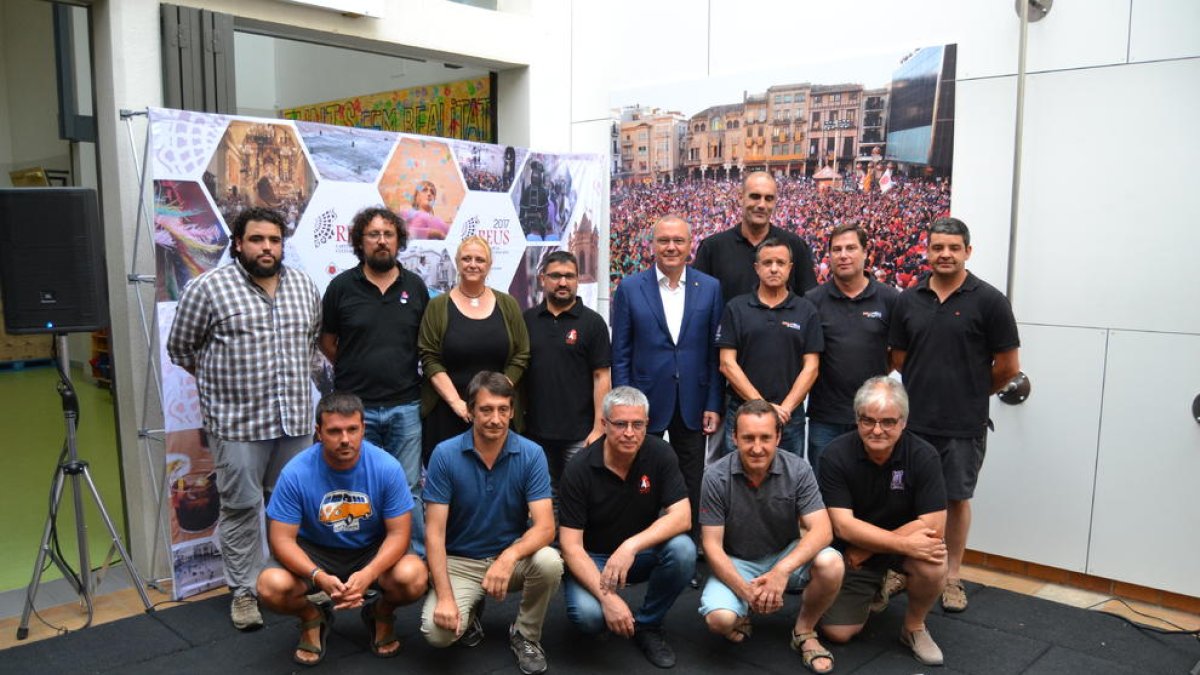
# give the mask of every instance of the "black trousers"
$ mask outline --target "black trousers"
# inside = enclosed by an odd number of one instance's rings
[[[699,521],[698,517],[702,482],[705,464],[706,438],[701,430],[694,430],[687,427],[682,418],[677,404],[671,421],[664,431],[654,432],[656,436],[662,438],[665,432],[669,437],[669,442],[676,453],[687,491],[691,507],[692,527],[691,534],[698,548],[701,543]]]

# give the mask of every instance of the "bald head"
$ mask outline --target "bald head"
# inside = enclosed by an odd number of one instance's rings
[[[678,280],[686,264],[691,251],[692,240],[690,227],[687,222],[678,216],[668,215],[658,220],[655,224],[653,230],[653,247],[656,264],[663,274],[674,280]]]
[[[773,175],[766,171],[759,170],[748,173],[744,178],[742,186],[744,192],[749,184],[753,181],[765,179],[773,185],[777,184]]]
[[[776,206],[777,194],[777,183],[773,176],[763,171],[755,171],[747,175],[744,181],[741,198],[742,216],[742,226],[744,234],[755,234],[751,241],[755,241],[766,233]]]

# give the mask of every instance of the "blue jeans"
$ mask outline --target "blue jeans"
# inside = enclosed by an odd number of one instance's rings
[[[788,422],[783,428],[778,448],[792,453],[803,458],[803,447],[805,435],[805,417],[804,410],[801,405],[794,410]],[[726,454],[735,453],[737,449],[734,439],[734,424],[736,411],[742,404],[736,403],[731,397],[727,411],[725,428],[726,448]]]
[[[741,617],[749,616],[749,605],[714,575],[709,577],[701,593],[699,612],[703,617],[716,610],[729,610]],[[780,552],[755,560],[744,560],[730,556],[731,562],[743,580],[749,581],[770,571],[777,562],[793,550],[800,543],[798,538],[792,542]],[[810,571],[812,559],[792,573],[788,578],[787,587],[788,591],[798,591],[806,587],[810,579]],[[835,550],[827,546],[817,553]]]
[[[421,437],[420,402],[388,407],[368,407],[364,409],[365,436],[367,440],[392,454],[401,463],[414,503],[412,514],[411,547],[414,553],[424,557],[424,528],[423,505],[421,498]]]
[[[815,420],[809,423],[808,442],[808,460],[813,470],[815,476],[819,476],[819,466],[821,454],[831,441],[839,436],[857,429],[856,424],[844,424],[823,422]]]
[[[672,605],[694,576],[696,560],[696,547],[687,533],[675,536],[662,544],[638,553],[627,575],[627,583],[648,582],[643,604],[633,615],[637,626],[660,627]],[[563,578],[564,596],[568,619],[584,634],[597,634],[607,629],[603,610],[598,600],[568,572]],[[610,555],[588,553],[598,570],[602,571]]]

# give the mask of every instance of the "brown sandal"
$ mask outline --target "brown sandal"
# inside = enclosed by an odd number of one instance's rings
[[[378,601],[362,605],[361,618],[367,630],[369,641],[369,646],[373,654],[379,658],[391,658],[397,656],[401,651],[399,638],[394,634],[395,614],[384,616],[377,614]],[[383,625],[394,629],[388,631],[386,636],[380,640],[376,638],[377,625]],[[392,651],[384,651],[384,647],[389,647],[393,644],[398,646]]]
[[[308,666],[319,665],[325,656],[327,636],[333,620],[332,612],[326,608],[318,606],[319,613],[317,617],[298,623],[301,633],[312,628],[319,628],[318,644],[313,644],[303,639],[299,641],[293,654],[293,661],[299,665]],[[297,652],[305,652],[317,655],[316,659],[311,661],[300,659]]]
[[[819,639],[816,631],[809,631],[801,634],[792,633],[790,646],[792,650],[798,653],[802,656],[803,665],[812,672],[822,674],[834,671],[835,662],[833,655],[823,647],[805,650],[802,646],[805,641],[812,639]],[[825,658],[829,660],[829,668],[825,670],[819,670],[813,665],[813,661],[820,658]]]
[[[749,614],[738,619],[735,623],[726,639],[736,644],[740,644],[752,636],[753,628]],[[737,639],[732,638],[736,635]]]

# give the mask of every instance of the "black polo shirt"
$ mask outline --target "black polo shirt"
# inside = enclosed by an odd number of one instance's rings
[[[888,328],[899,291],[868,277],[868,286],[854,298],[847,298],[832,279],[806,293],[805,298],[813,303],[819,313],[824,340],[819,375],[809,395],[807,414],[811,420],[836,424],[854,424],[853,398],[858,388],[869,378],[889,372],[887,361]]]
[[[418,372],[417,335],[429,298],[427,287],[419,276],[401,267],[396,280],[383,294],[367,279],[360,265],[342,272],[329,283],[323,299],[322,331],[338,336],[337,358],[334,368],[335,389],[355,393],[370,407],[399,405],[419,400],[421,377]]]
[[[525,311],[523,315],[529,334],[531,351],[530,362],[522,377],[528,404],[526,408],[526,435],[542,440],[578,442],[586,438],[594,423],[593,370],[611,366],[611,344],[607,325],[599,314],[577,300],[572,307],[555,316],[547,309],[545,301]]]
[[[834,439],[822,453],[819,474],[820,489],[826,507],[850,509],[856,518],[889,531],[897,529],[921,515],[945,510],[947,502],[940,459],[935,449],[927,442],[907,430],[901,435],[888,460],[882,465],[875,464],[868,456],[857,431],[852,431]],[[837,539],[834,546],[844,551],[846,542]]]
[[[907,352],[902,377],[910,398],[909,428],[917,433],[960,438],[976,438],[985,435],[988,422],[992,362],[995,354],[1018,348],[1020,344],[1016,323],[1009,303],[1001,292],[968,272],[964,283],[942,303],[929,287],[929,275],[922,279],[918,285],[901,293],[895,306],[889,332],[889,347]]]
[[[746,475],[738,452],[729,454],[707,467],[703,478],[699,520],[702,526],[724,526],[723,547],[727,554],[745,560],[755,560],[779,552],[800,536],[800,518],[824,508],[817,482],[807,461],[790,452],[777,450],[765,477],[760,484],[754,485]]]
[[[815,307],[806,299],[789,292],[785,300],[775,307],[768,307],[752,292],[735,298],[727,304],[715,339],[717,347],[737,349],[736,361],[752,384],[768,402],[779,403],[786,397],[803,367],[804,354],[822,352],[824,347],[820,318]],[[730,394],[737,402],[742,401],[730,387]]]
[[[652,435],[647,435],[624,481],[604,465],[604,436],[597,440],[574,457],[564,471],[559,488],[559,517],[561,526],[583,530],[584,549],[590,553],[609,555],[626,540],[644,530],[658,519],[662,510],[687,497],[687,492],[674,450],[667,442]]]
[[[755,291],[759,282],[754,266],[756,248],[742,235],[740,225],[705,238],[698,248],[693,265],[697,269],[718,279],[721,284],[723,302],[727,303],[736,296]],[[808,244],[796,234],[771,225],[767,236],[777,238],[788,245],[792,252],[793,269],[789,285],[791,292],[802,294],[817,285],[811,250]]]

